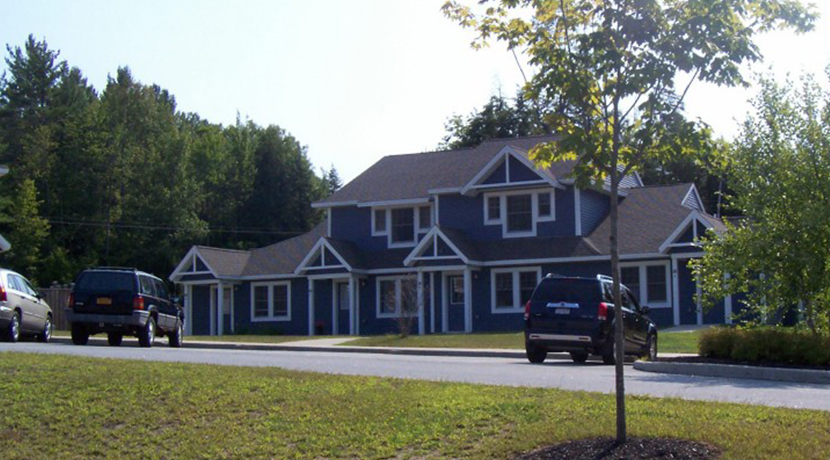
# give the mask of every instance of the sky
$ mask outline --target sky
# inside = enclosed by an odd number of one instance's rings
[[[511,97],[524,80],[513,55],[498,43],[479,52],[469,47],[474,35],[441,15],[442,0],[294,0],[244,1],[178,0],[174,1],[0,0],[0,43],[21,47],[29,34],[47,41],[70,65],[78,67],[99,92],[120,66],[128,66],[140,82],[159,85],[175,95],[180,111],[193,112],[214,123],[231,124],[240,116],[263,126],[279,125],[308,147],[308,156],[317,169],[335,167],[347,183],[384,155],[434,150],[444,137],[447,118],[454,114],[466,115],[498,92]],[[764,62],[746,69],[747,74],[772,71],[778,79],[812,72],[825,80],[824,69],[830,62],[830,1],[818,0],[818,10],[822,15],[813,32],[800,36],[786,30],[762,35],[756,41],[765,57]],[[717,135],[732,139],[750,108],[747,101],[754,93],[754,89],[721,88],[695,83],[687,96],[687,115],[709,122]]]

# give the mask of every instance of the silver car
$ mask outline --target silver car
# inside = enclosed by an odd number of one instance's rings
[[[52,334],[52,311],[50,307],[28,280],[16,272],[0,268],[0,336],[7,341],[17,342],[22,334],[35,335],[40,342],[48,342]]]

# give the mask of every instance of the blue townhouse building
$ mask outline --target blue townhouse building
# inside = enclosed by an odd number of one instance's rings
[[[606,188],[579,189],[569,175],[573,162],[558,162],[545,169],[535,169],[527,154],[535,144],[556,140],[551,136],[492,140],[471,148],[384,157],[337,192],[312,206],[326,211],[326,220],[307,233],[266,247],[245,251],[193,246],[169,277],[184,289],[188,334],[277,333],[296,335],[365,335],[397,332],[399,319],[406,315],[416,334],[521,331],[524,305],[541,278],[547,274],[591,277],[610,274],[610,191]],[[731,297],[704,312],[696,302],[697,283],[687,265],[690,259],[703,255],[695,240],[707,230],[724,231],[723,222],[707,213],[694,185],[645,186],[636,173],[625,178],[620,191],[619,224],[622,279],[661,326],[732,322],[733,306]]]

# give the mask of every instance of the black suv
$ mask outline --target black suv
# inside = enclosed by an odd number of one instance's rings
[[[170,347],[180,347],[182,343],[185,318],[181,308],[169,296],[166,288],[161,279],[133,268],[101,267],[83,271],[76,279],[70,295],[67,316],[71,326],[72,342],[76,345],[85,345],[91,335],[106,331],[110,346],[119,346],[125,334],[137,336],[142,347],[151,347],[156,336],[168,336]]]
[[[543,363],[548,352],[569,352],[574,362],[584,363],[590,354],[600,355],[606,364],[615,364],[614,341],[614,309],[611,278],[600,274],[595,278],[563,277],[548,274],[539,284],[525,307],[525,338],[527,359],[532,363]],[[649,308],[641,305],[626,286],[621,285],[623,308],[625,354],[645,356],[654,361],[657,355],[657,327],[648,317]]]

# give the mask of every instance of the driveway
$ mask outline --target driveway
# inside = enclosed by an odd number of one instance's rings
[[[14,351],[169,362],[201,363],[234,366],[256,366],[351,375],[360,375],[512,386],[544,387],[610,393],[614,392],[614,368],[596,363],[577,365],[565,360],[551,360],[541,365],[532,365],[522,359],[446,357],[329,352],[173,349],[163,345],[148,349],[138,347],[136,341],[126,341],[123,347],[111,347],[91,344],[83,347],[68,345],[25,342],[13,344],[0,342],[0,351]],[[698,400],[722,401],[799,408],[830,410],[830,385],[809,385],[780,382],[700,377],[639,372],[626,365],[626,392],[630,394]]]

